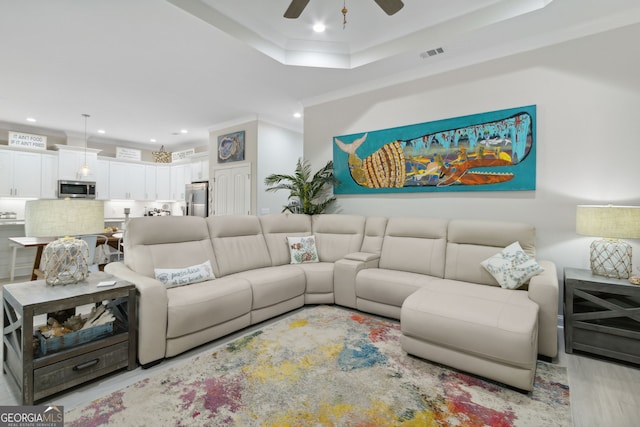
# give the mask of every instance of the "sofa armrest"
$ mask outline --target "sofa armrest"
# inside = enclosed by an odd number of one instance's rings
[[[528,294],[530,299],[538,304],[539,308],[539,326],[538,353],[552,358],[557,355],[558,347],[558,338],[557,334],[558,326],[559,292],[559,286],[557,272],[555,264],[551,261],[537,260],[538,263],[544,268],[544,272],[531,278],[528,287]]]
[[[164,358],[166,349],[167,314],[168,310],[168,300],[166,288],[160,281],[140,274],[130,269],[121,262],[116,262],[105,265],[105,272],[134,284],[138,292],[138,352],[137,356],[140,364],[145,365]]]
[[[371,253],[365,252],[354,252],[356,253],[351,253],[346,255],[344,258],[345,259],[364,262],[369,262],[379,260],[380,256],[380,254]]]
[[[349,254],[344,258],[335,262],[334,267],[334,297],[335,303],[347,307],[356,308],[356,293],[355,289],[356,277],[360,270],[368,268],[377,268],[379,264],[379,255],[370,253],[360,252]]]

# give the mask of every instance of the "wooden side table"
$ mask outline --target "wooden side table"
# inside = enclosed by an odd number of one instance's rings
[[[125,281],[119,281],[112,287],[96,287],[97,282],[116,279],[105,272],[90,273],[89,279],[79,283],[61,286],[48,286],[41,280],[5,285],[3,291],[4,318],[3,323],[3,343],[4,349],[3,372],[15,380],[22,394],[22,404],[31,405],[37,400],[125,367],[130,370],[136,368],[137,307],[135,286]],[[34,316],[55,312],[90,304],[98,304],[109,300],[116,317],[113,334],[106,337],[44,355],[33,347],[34,327]]]
[[[640,365],[640,286],[634,285],[625,280],[609,278],[593,275],[590,270],[567,268],[564,272],[564,319],[565,351],[570,354],[575,350],[586,352]]]

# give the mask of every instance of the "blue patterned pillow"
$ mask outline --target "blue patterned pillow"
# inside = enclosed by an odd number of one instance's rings
[[[308,263],[313,262],[319,262],[315,242],[315,236],[300,236],[298,237],[287,237],[291,258],[290,264]]]
[[[534,259],[529,257],[523,250],[518,242],[514,242],[499,253],[482,262],[481,265],[495,278],[502,288],[513,289],[517,289],[527,282],[530,278],[545,271]]]

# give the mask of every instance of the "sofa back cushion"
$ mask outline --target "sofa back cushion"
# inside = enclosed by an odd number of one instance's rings
[[[331,214],[321,214],[312,216],[312,233],[315,237],[318,256],[320,262],[334,262],[342,258],[347,254],[361,251],[363,241],[366,217],[355,215]]]
[[[273,266],[289,264],[291,260],[290,251],[287,242],[287,237],[307,236],[311,235],[311,216],[303,214],[273,214],[258,216],[271,259]]]
[[[381,268],[424,274],[443,278],[444,273],[447,227],[448,220],[422,217],[393,217],[388,220],[382,245],[382,249],[379,266]]]
[[[383,240],[388,220],[386,217],[366,217],[365,233],[361,249],[361,252],[379,254],[381,253]]]
[[[529,257],[535,258],[535,227],[529,224],[513,222],[473,220],[453,220],[449,222],[448,233],[448,239],[446,257],[445,278],[489,285],[499,286],[495,279],[482,267],[481,262],[498,253],[504,248],[517,241]]]
[[[218,269],[214,268],[216,278],[243,271],[271,266],[271,260],[265,239],[263,235],[261,226],[257,216],[213,216],[206,219]]]
[[[161,216],[156,217],[140,217],[130,219],[127,225],[124,238],[125,252],[124,264],[132,270],[149,277],[155,277],[154,268],[182,268],[209,261],[214,267],[215,259],[207,225],[204,218],[187,216]]]

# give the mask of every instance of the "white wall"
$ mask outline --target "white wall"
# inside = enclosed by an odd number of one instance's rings
[[[522,221],[535,224],[538,234],[538,258],[551,259],[556,263],[560,278],[564,267],[589,268],[589,238],[575,234],[575,205],[584,203],[640,205],[640,143],[637,139],[636,125],[640,118],[640,58],[635,42],[640,39],[640,24],[613,31],[419,80],[305,108],[304,156],[313,160],[315,169],[332,157],[332,136],[357,133],[533,104],[537,104],[537,190],[524,192],[491,192],[355,195],[338,195],[337,210],[341,212],[370,215],[414,215],[453,218],[471,218]],[[640,240],[628,240],[634,247],[636,265],[640,265]]]
[[[258,127],[258,138],[257,187],[257,214],[280,213],[284,206],[288,204],[288,192],[283,190],[272,192],[266,192],[264,182],[266,176],[276,173],[281,174],[293,174],[298,159],[303,157],[303,134],[261,121]]]

